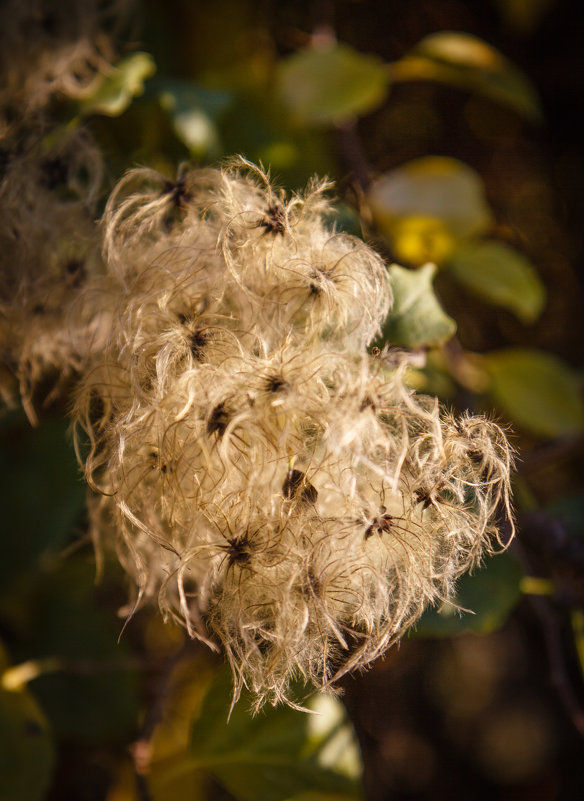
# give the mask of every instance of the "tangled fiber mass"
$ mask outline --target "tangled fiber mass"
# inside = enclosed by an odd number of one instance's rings
[[[366,350],[389,311],[391,297],[387,271],[379,256],[360,240],[334,229],[324,183],[315,182],[302,194],[286,199],[261,170],[239,158],[221,169],[182,170],[174,184],[151,169],[134,169],[121,180],[109,199],[102,224],[107,274],[85,286],[83,307],[98,310],[73,413],[87,479],[96,494],[92,503],[92,528],[98,545],[114,540],[121,562],[137,584],[136,604],[154,596],[166,616],[179,620],[193,637],[222,645],[234,673],[236,701],[244,685],[254,692],[257,704],[289,702],[291,681],[301,677],[324,689],[350,670],[368,665],[413,624],[428,604],[451,598],[457,577],[477,564],[498,540],[494,516],[498,507],[509,509],[510,450],[501,428],[484,418],[446,414],[434,398],[417,395],[403,381],[408,359],[390,351],[371,357]]]
[[[102,270],[97,224],[97,202],[102,190],[103,160],[100,149],[86,127],[55,121],[54,105],[85,98],[106,73],[111,72],[116,53],[106,30],[114,34],[129,0],[8,0],[0,6],[0,230],[0,395],[6,405],[13,405],[18,393],[32,423],[38,422],[32,397],[40,382],[54,381],[47,400],[54,398],[81,368],[88,341],[96,342],[92,328],[93,310],[86,307],[84,314],[76,306],[83,284],[93,274]]]
[[[239,158],[219,169],[181,170],[175,182],[148,168],[131,170],[112,192],[99,227],[95,223],[104,170],[100,149],[84,126],[56,124],[51,103],[84,98],[111,68],[116,55],[111,38],[127,16],[128,0],[66,0],[57,7],[51,0],[9,0],[0,17],[0,205],[0,395],[10,406],[18,393],[31,422],[37,422],[34,397],[70,396],[75,381],[73,418],[78,454],[91,487],[90,518],[98,556],[113,545],[136,589],[133,605],[156,598],[163,613],[214,648],[221,643],[233,670],[236,701],[244,685],[253,691],[257,703],[295,703],[290,684],[301,677],[324,689],[348,671],[368,665],[407,629],[429,604],[451,598],[457,578],[497,544],[496,509],[509,511],[510,450],[502,429],[484,418],[447,414],[434,398],[416,395],[404,381],[408,357],[390,349],[373,357],[366,352],[390,309],[391,295],[386,266],[362,241],[335,230],[325,181],[289,198],[272,187],[265,172]]]

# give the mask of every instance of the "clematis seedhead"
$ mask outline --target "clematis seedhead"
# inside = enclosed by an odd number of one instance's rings
[[[327,183],[315,181],[304,192],[288,197],[272,186],[268,174],[241,158],[217,169],[181,170],[174,184],[148,168],[128,172],[110,197],[103,220],[104,259],[108,273],[83,290],[106,309],[110,330],[103,347],[92,350],[76,395],[73,417],[87,480],[96,493],[92,505],[93,536],[100,547],[114,546],[136,589],[135,603],[155,599],[165,616],[181,622],[192,636],[223,649],[233,669],[236,701],[244,685],[255,693],[257,709],[264,703],[291,702],[290,683],[301,677],[320,688],[331,688],[344,673],[367,666],[397,640],[429,605],[452,598],[457,578],[499,545],[496,520],[500,508],[511,516],[509,493],[512,454],[503,429],[483,417],[455,416],[441,408],[436,398],[416,394],[405,382],[408,353],[387,350],[373,357],[366,351],[390,311],[391,295],[387,270],[379,255],[364,242],[334,228]]]

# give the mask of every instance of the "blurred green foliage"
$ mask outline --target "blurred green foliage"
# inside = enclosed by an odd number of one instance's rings
[[[455,279],[488,302],[509,309],[523,322],[527,324],[535,322],[541,313],[545,302],[545,290],[541,281],[531,263],[520,253],[505,243],[491,240],[463,244],[455,250],[447,264],[447,268]]]
[[[487,634],[496,630],[504,624],[508,616],[519,601],[521,596],[520,581],[522,574],[521,567],[514,558],[507,553],[502,553],[488,558],[483,566],[472,574],[465,575],[458,582],[456,595],[453,602],[443,604],[439,609],[431,608],[426,611],[412,632],[413,636],[424,637],[437,637],[451,636],[469,631],[478,634]]]
[[[387,91],[387,73],[380,59],[371,55],[361,54],[333,40],[323,46],[307,48],[283,60],[276,70],[276,85],[279,95],[295,121],[301,123],[323,125],[340,124],[352,120],[354,116],[369,112],[382,103]]]
[[[0,562],[0,606],[4,598],[8,603],[14,590],[11,582],[22,582],[24,576],[51,556],[55,557],[64,546],[85,505],[85,489],[75,457],[67,436],[67,422],[62,419],[48,419],[38,430],[32,429],[23,414],[11,413],[0,418],[0,468],[2,472],[4,497],[4,511],[3,518],[5,529],[4,557]]]
[[[0,797],[14,801],[41,801],[45,796],[50,782],[54,760],[54,748],[45,716],[31,693],[24,689],[14,691],[0,690],[0,729],[2,733],[0,756]]]
[[[393,305],[383,330],[384,342],[390,342],[394,345],[415,349],[435,345],[439,345],[451,338],[456,331],[456,324],[442,309],[433,291],[432,280],[436,270],[435,265],[428,264],[415,271],[407,270],[397,265],[389,267],[393,297]]]
[[[582,398],[582,386],[580,377],[561,360],[551,354],[527,349],[510,348],[489,353],[486,362],[491,381],[491,391],[495,400],[516,424],[541,437],[554,437],[581,432],[584,426],[584,402]]]
[[[462,88],[470,92],[477,93],[508,106],[518,113],[536,121],[541,120],[541,107],[537,93],[528,78],[489,44],[469,34],[452,31],[432,33],[423,39],[399,61],[391,65],[390,75],[393,81],[433,80]]]
[[[80,111],[81,115],[99,114],[115,118],[125,112],[135,96],[143,94],[145,81],[156,71],[155,61],[149,53],[134,53],[121,61],[114,67],[111,74],[104,74],[96,84],[94,91],[80,103]]]
[[[164,789],[192,771],[209,771],[239,801],[298,799],[320,794],[331,801],[357,801],[361,796],[359,780],[360,757],[356,740],[341,703],[333,697],[311,694],[302,703],[309,713],[303,713],[285,706],[265,709],[254,718],[248,713],[253,699],[247,691],[231,711],[232,680],[230,671],[223,667],[211,683],[194,724],[186,752],[154,769],[151,783],[156,797],[164,798]],[[298,687],[299,700],[310,689]]]

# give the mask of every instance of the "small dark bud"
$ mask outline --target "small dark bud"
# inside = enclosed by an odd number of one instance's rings
[[[315,487],[306,480],[305,472],[294,469],[290,469],[282,487],[282,493],[286,499],[294,499],[302,501],[306,503],[315,504],[318,497],[318,492]]]
[[[223,436],[229,422],[229,415],[225,407],[225,402],[220,402],[213,410],[207,424],[207,434],[210,435],[217,432],[219,439]]]

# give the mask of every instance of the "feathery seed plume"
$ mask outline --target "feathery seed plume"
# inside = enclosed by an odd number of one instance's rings
[[[305,193],[288,198],[273,188],[265,172],[239,158],[221,169],[181,170],[174,184],[148,168],[126,174],[110,197],[103,220],[104,256],[109,273],[83,290],[94,306],[97,296],[110,331],[103,348],[93,350],[78,390],[73,417],[78,431],[87,432],[86,477],[98,494],[92,504],[93,531],[98,544],[114,539],[121,561],[137,585],[136,603],[155,597],[165,616],[179,620],[194,638],[221,643],[233,669],[236,700],[244,685],[255,693],[257,704],[289,702],[289,683],[299,677],[325,688],[349,670],[366,666],[405,632],[427,605],[451,597],[457,577],[477,564],[498,540],[494,513],[501,503],[509,511],[510,448],[500,427],[484,418],[446,414],[435,399],[415,394],[405,383],[406,358],[372,358],[366,349],[388,313],[391,299],[387,270],[378,255],[361,241],[330,227],[326,183],[314,182]]]

